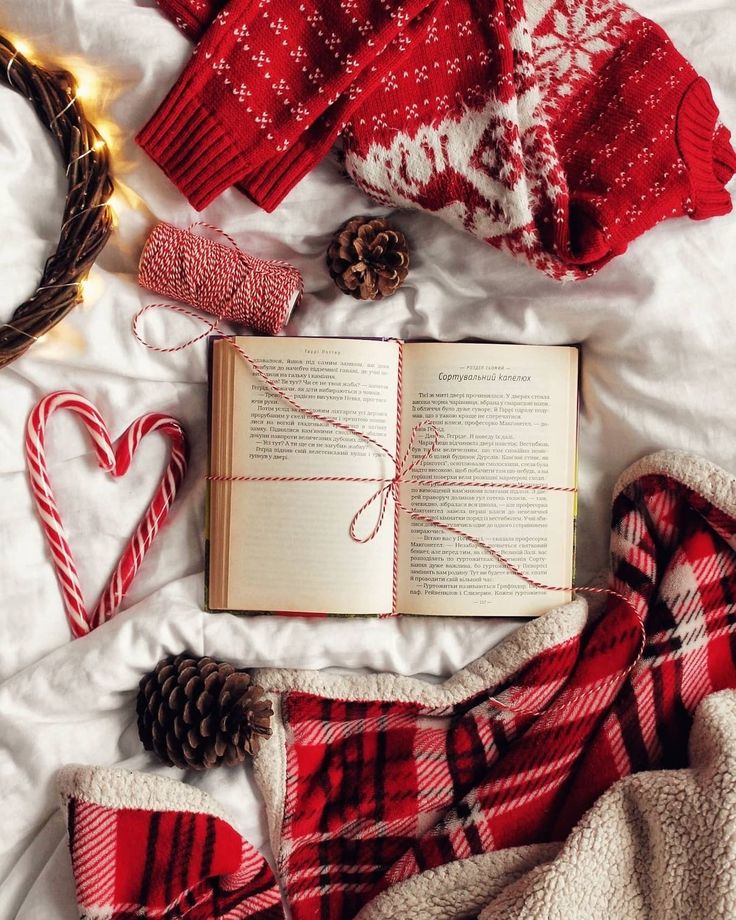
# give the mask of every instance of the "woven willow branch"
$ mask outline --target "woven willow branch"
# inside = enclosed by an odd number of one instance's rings
[[[67,177],[67,194],[57,248],[47,261],[39,284],[34,294],[16,309],[8,321],[0,321],[0,367],[5,366],[18,357],[73,309],[81,300],[81,285],[112,232],[113,214],[108,202],[113,190],[108,149],[96,128],[88,121],[76,96],[77,88],[73,75],[65,71],[49,71],[29,61],[4,36],[0,35],[0,82],[27,98],[44,127],[49,131],[58,147]]]

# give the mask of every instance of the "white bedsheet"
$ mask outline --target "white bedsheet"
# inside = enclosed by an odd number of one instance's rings
[[[96,77],[98,92],[91,104],[113,144],[120,226],[92,274],[89,298],[42,343],[0,375],[0,920],[68,920],[76,916],[71,875],[53,786],[56,768],[70,760],[161,771],[141,750],[135,727],[134,699],[138,680],[163,654],[188,648],[250,666],[350,667],[444,676],[478,656],[515,626],[514,621],[311,621],[210,616],[201,613],[206,394],[204,346],[174,355],[155,355],[134,342],[130,318],[149,298],[136,284],[136,263],[145,235],[157,218],[186,226],[194,215],[184,200],[131,140],[159,102],[190,54],[188,43],[148,0],[1,0],[0,29],[25,38],[46,57]],[[256,254],[290,259],[305,275],[307,295],[288,331],[298,334],[423,337],[583,345],[578,582],[583,583],[607,565],[609,491],[625,465],[654,449],[673,447],[695,451],[736,471],[736,216],[696,224],[682,219],[658,227],[590,282],[563,287],[426,215],[404,214],[398,219],[414,245],[412,272],[403,290],[385,303],[364,306],[339,295],[322,264],[329,234],[343,219],[358,212],[378,212],[328,161],[310,175],[271,216],[260,212],[236,191],[223,195],[204,214]],[[153,409],[171,412],[187,426],[193,446],[190,473],[172,519],[146,561],[119,617],[84,640],[70,642],[56,583],[25,479],[22,445],[26,416],[39,397],[61,387],[82,391],[102,410],[115,436],[136,416]],[[49,142],[22,99],[3,88],[0,98],[0,322],[32,290],[58,231],[63,179]],[[88,597],[96,595],[153,487],[165,450],[157,438],[146,441],[129,476],[114,484],[96,469],[88,444],[73,421],[59,415],[50,430],[51,473]],[[637,9],[660,22],[710,83],[726,124],[736,128],[736,7],[731,0],[638,0]],[[181,777],[208,789],[232,815],[234,823],[256,846],[266,846],[262,811],[247,769]]]

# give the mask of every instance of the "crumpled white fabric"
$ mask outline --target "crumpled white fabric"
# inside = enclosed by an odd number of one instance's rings
[[[0,810],[0,917],[52,920],[75,917],[71,879],[53,793],[53,774],[69,760],[159,769],[140,749],[133,722],[137,680],[161,655],[187,647],[252,666],[347,667],[442,675],[462,667],[516,626],[513,620],[309,621],[203,615],[202,611],[206,392],[205,348],[164,356],[144,350],[131,336],[130,321],[141,305],[156,299],[136,286],[136,262],[146,234],[159,218],[184,226],[198,215],[135,146],[133,136],[157,106],[192,51],[187,42],[148,0],[3,0],[0,27],[98,85],[89,109],[113,144],[119,228],[91,275],[87,301],[30,353],[0,373]],[[236,191],[227,192],[203,214],[257,255],[288,259],[304,273],[307,295],[289,327],[289,333],[582,344],[578,583],[583,583],[607,565],[609,494],[619,471],[643,454],[666,446],[694,451],[733,471],[736,467],[734,380],[736,376],[736,215],[707,222],[672,221],[653,230],[592,281],[564,287],[423,213],[397,215],[413,247],[411,274],[399,294],[380,304],[361,304],[338,294],[322,261],[330,234],[345,218],[358,213],[383,213],[348,183],[332,157],[306,178],[273,215],[260,212]],[[189,475],[169,524],[150,553],[118,620],[71,644],[56,582],[25,479],[22,435],[28,412],[41,395],[62,387],[81,391],[98,406],[116,436],[140,413],[161,409],[182,419],[194,446]],[[0,322],[33,289],[58,233],[64,179],[51,145],[23,99],[0,88]],[[126,479],[114,483],[96,468],[88,444],[72,419],[58,416],[49,430],[50,471],[88,598],[94,599],[148,499],[163,463],[164,443],[148,439]],[[736,8],[727,0],[641,0],[637,9],[660,22],[710,83],[726,124],[736,129]],[[262,812],[247,769],[194,777],[232,814],[235,825],[257,846],[265,842]],[[181,318],[159,318],[146,325],[149,336],[189,336]]]

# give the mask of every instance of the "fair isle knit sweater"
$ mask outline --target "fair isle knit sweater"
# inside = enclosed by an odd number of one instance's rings
[[[729,212],[732,204],[725,186],[736,171],[736,157],[708,86],[657,25],[615,0],[299,0],[159,0],[160,5],[198,44],[192,60],[138,141],[199,210],[225,189],[236,184],[258,205],[271,211],[342,135],[346,168],[358,187],[386,205],[424,209],[560,279],[589,277],[640,235],[668,217],[708,218]]]

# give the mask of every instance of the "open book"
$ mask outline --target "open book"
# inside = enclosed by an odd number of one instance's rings
[[[435,451],[404,478],[480,481],[574,488],[576,483],[577,383],[578,353],[575,347],[426,343],[327,338],[239,337],[235,340],[281,389],[307,408],[358,428],[399,457],[405,452],[415,425],[429,419],[441,432]],[[360,544],[351,538],[348,528],[356,512],[381,486],[381,482],[217,481],[210,483],[207,600],[209,610],[378,615],[390,613],[461,616],[536,615],[570,599],[570,594],[533,588],[468,540],[399,511],[389,496],[381,526],[373,538]],[[391,481],[396,467],[384,452],[348,432],[302,414],[271,390],[225,339],[212,342],[210,474],[225,477],[349,477]],[[575,492],[531,491],[402,482],[399,497],[405,508],[455,527],[485,541],[536,582],[552,586],[569,587],[573,576]],[[381,502],[375,501],[356,521],[357,537],[367,537],[376,524]],[[432,439],[427,425],[416,434],[413,457],[422,456]],[[399,407],[399,348],[403,348],[403,369]]]

